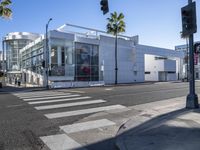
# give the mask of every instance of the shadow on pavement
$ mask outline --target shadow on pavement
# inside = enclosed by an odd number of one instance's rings
[[[161,115],[143,123],[140,125],[127,130],[125,126],[121,126],[121,127],[116,137],[104,140],[84,147],[89,150],[119,150],[117,149],[126,150],[200,150],[200,124],[194,121],[192,122],[186,119],[177,118],[183,115],[187,114],[191,112],[200,113],[200,110],[191,110],[183,108],[185,109],[180,109],[172,112]],[[170,122],[176,123],[171,125],[166,122]],[[83,150],[83,148],[79,148],[75,150]],[[186,126],[181,126],[184,124]]]

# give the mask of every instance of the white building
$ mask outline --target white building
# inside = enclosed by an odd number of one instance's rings
[[[184,44],[186,45],[179,45],[175,46],[175,49],[176,51],[184,53],[183,66],[183,72],[184,78],[187,78],[188,74],[187,76],[188,73],[186,72],[189,72],[189,48],[188,44]],[[200,79],[200,54],[194,54],[194,62],[195,68],[194,66],[195,70],[195,79]],[[199,41],[197,42],[193,42],[195,43],[199,43]]]
[[[28,44],[33,41],[41,35],[33,33],[25,32],[11,32],[13,33],[9,33],[3,38],[2,45],[3,49],[5,53],[5,58],[4,58],[6,61],[6,68],[7,78],[9,83],[14,83],[14,80],[17,78],[21,78],[21,60],[19,54],[20,49],[21,49]]]
[[[49,61],[48,65],[49,71],[48,78],[49,84],[53,87],[57,87],[86,86],[96,84],[113,84],[115,80],[115,38],[112,36],[107,34],[103,31],[70,25],[68,23],[68,26],[86,30],[90,30],[86,34],[84,33],[71,32],[64,30],[63,26],[57,30],[53,30],[49,32],[49,43],[48,47]],[[138,44],[139,38],[138,36],[130,37],[120,35],[118,41],[118,83],[125,83],[144,82],[145,80],[160,81],[177,80],[182,76],[181,65],[183,57],[183,53],[172,50],[147,46]],[[22,81],[27,83],[39,85],[45,84],[46,76],[42,63],[44,60],[46,52],[45,45],[45,39],[43,35],[20,50],[21,58]],[[152,55],[156,55],[156,57],[160,57],[173,58],[170,60],[162,60],[162,63],[157,63],[157,60],[151,59],[145,54]],[[147,74],[144,73],[150,71],[151,77]],[[156,66],[157,70],[151,70]]]

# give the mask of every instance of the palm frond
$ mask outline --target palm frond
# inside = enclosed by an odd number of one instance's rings
[[[10,18],[12,15],[12,10],[9,8],[7,7],[12,3],[11,0],[2,0],[0,3],[0,17],[6,18]]]
[[[9,0],[5,0],[1,1],[1,4],[0,5],[5,6],[7,6],[11,4],[12,2]]]
[[[124,17],[123,13],[120,13],[118,16],[117,12],[114,12],[110,14],[110,18],[107,18],[108,22],[107,27],[107,33],[114,34],[112,35],[117,35],[119,33],[125,32],[125,28],[126,26],[124,20],[123,22]]]

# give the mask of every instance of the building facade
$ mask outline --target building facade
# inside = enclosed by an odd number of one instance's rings
[[[183,66],[183,74],[185,79],[188,78],[189,68],[189,48],[188,44],[184,44],[186,45],[179,45],[175,46],[175,50],[179,52],[183,52],[184,53]],[[195,68],[194,66],[195,70],[195,79],[200,79],[200,54],[194,54],[194,62]],[[194,44],[196,43],[200,43],[198,42],[194,42]]]
[[[95,37],[86,35],[75,34],[62,32],[54,30],[49,32],[49,46],[48,77],[50,85],[61,86],[62,83],[64,87],[65,86],[71,86],[72,82],[76,87],[75,83],[76,84],[80,85],[104,82],[107,83],[114,83],[114,48],[114,38],[112,37],[100,35]],[[42,36],[36,40],[20,50],[20,52],[22,59],[22,67],[23,81],[29,83],[40,84],[44,83],[45,69],[42,63],[45,59],[44,55],[45,51],[45,40],[44,36]],[[121,38],[123,39],[119,39],[118,48],[119,46],[118,54],[122,57],[119,57],[119,62],[118,69],[119,67],[118,79],[119,83],[141,82],[144,81],[143,75],[144,69],[140,70],[136,73],[134,73],[132,65],[135,60],[133,60],[133,46],[135,41],[132,39],[125,39]],[[143,68],[142,66],[138,68]]]
[[[77,87],[107,84],[115,84],[115,37],[112,36],[103,31],[77,26],[74,26],[80,29],[89,30],[88,32],[72,32],[63,30],[63,27],[48,32],[48,45],[46,45],[46,37],[42,35],[38,37],[24,47],[20,49],[20,61],[19,65],[22,81],[21,83],[41,86],[45,86],[47,79],[49,84],[52,88],[61,87]],[[119,35],[118,42],[118,48],[117,52],[118,56],[118,83],[131,83],[149,81],[162,81],[177,80],[182,77],[182,69],[183,53],[173,50],[149,46],[139,44],[139,37],[137,36],[130,37],[122,35]],[[164,60],[159,59],[163,63],[154,63],[156,62],[155,58],[168,58]],[[152,66],[158,69],[153,71]],[[44,66],[44,62],[48,62],[48,64]],[[149,55],[153,58],[145,57]]]
[[[30,33],[26,32],[14,32],[6,35],[3,40],[3,48],[5,52],[6,58],[6,64],[7,76],[10,83],[12,83],[14,78],[21,78],[21,65],[20,50],[21,49],[28,44],[33,41],[40,36],[39,35],[39,34]]]

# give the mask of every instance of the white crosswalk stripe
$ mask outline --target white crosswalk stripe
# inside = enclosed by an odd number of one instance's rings
[[[71,111],[64,112],[54,113],[45,114],[46,117],[50,119],[59,118],[73,116],[87,114],[99,112],[111,110],[118,109],[123,109],[127,107],[120,105],[109,105],[111,106],[99,107],[86,109]]]
[[[57,96],[68,95],[72,93],[52,93],[54,94],[49,93],[48,94],[36,95],[20,96],[16,96],[22,99],[32,98],[36,98],[48,96]]]
[[[115,125],[115,123],[107,119],[99,119],[101,120],[96,120],[85,122],[80,123],[76,123],[71,125],[60,126],[60,129],[64,131],[65,133],[70,134],[68,133],[73,133],[77,132],[84,131],[88,130],[102,127]]]
[[[65,98],[70,97],[81,96],[77,94],[78,95],[70,95],[58,96],[44,97],[35,98],[31,98],[23,99],[25,101],[34,101],[41,100],[52,99]]]
[[[102,99],[91,99],[91,97],[87,96],[81,96],[80,94],[59,92],[49,91],[44,91],[42,92],[37,92],[21,93],[13,94],[21,99],[31,105],[38,105],[33,107],[39,111],[46,110],[51,111],[52,109],[54,113],[44,113],[44,116],[48,118],[49,119],[53,119],[67,117],[89,114],[107,111],[123,109],[124,109],[128,108],[122,105],[113,105],[93,107],[90,107],[88,105],[105,103],[108,102]],[[40,137],[40,138],[47,146],[50,150],[68,150],[73,149],[88,150],[85,148],[75,140],[72,137],[73,134],[79,134],[79,132],[86,131],[90,132],[94,130],[91,129],[102,129],[97,132],[102,131],[103,127],[111,127],[116,125],[116,123],[109,120],[105,118],[101,118],[98,120],[92,120],[71,124],[59,126],[59,128],[66,134],[59,134]],[[77,106],[83,106],[84,104],[87,108],[87,104],[88,106],[89,108],[83,109],[74,109],[71,111],[56,112],[57,109],[61,108],[66,109],[70,107]],[[59,103],[57,104],[52,104],[54,103]]]
[[[14,93],[12,94],[16,96],[29,95],[35,95],[42,94],[40,95],[45,94],[49,94],[60,93],[62,92],[48,91],[44,91],[42,92],[33,92],[19,93]]]
[[[35,109],[40,110],[52,109],[59,108],[70,107],[74,106],[87,105],[92,104],[103,103],[107,101],[101,100],[89,100],[91,101],[78,102],[70,103],[66,103],[54,105],[50,105],[42,106],[34,107]]]
[[[86,150],[85,148],[81,148],[82,146],[74,140],[65,134],[59,134],[57,135],[52,135],[48,136],[40,137],[43,142],[52,150],[73,150],[77,149],[82,150]]]
[[[85,97],[79,97],[73,98],[61,99],[53,100],[43,101],[39,101],[29,102],[27,103],[33,105],[34,104],[38,104],[51,103],[59,102],[70,101],[76,100],[87,99],[92,98],[87,96]]]

